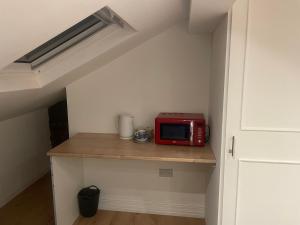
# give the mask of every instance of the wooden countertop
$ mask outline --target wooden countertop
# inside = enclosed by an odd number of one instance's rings
[[[183,146],[163,145],[157,145],[153,143],[138,144],[131,141],[119,139],[118,134],[106,134],[84,133],[79,133],[65,142],[51,150],[46,154],[49,156],[71,157],[88,158],[98,158],[117,159],[140,160],[165,161],[195,163],[216,165],[216,159],[210,146],[200,147]]]

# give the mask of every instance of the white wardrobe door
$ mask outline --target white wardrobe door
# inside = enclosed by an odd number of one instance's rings
[[[279,224],[290,225],[300,224],[300,214],[299,210],[300,196],[300,101],[300,0],[236,0],[232,10],[232,17],[228,93],[226,135],[226,150],[232,149],[232,137],[235,137],[233,156],[227,152],[225,159],[223,205],[223,225],[275,225]]]

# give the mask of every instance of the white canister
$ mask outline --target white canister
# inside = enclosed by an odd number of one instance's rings
[[[131,139],[133,138],[134,130],[134,126],[133,121],[134,117],[132,115],[128,114],[121,114],[120,116],[119,114],[118,124],[119,134],[121,139]]]

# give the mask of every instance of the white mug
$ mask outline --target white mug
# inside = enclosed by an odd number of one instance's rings
[[[118,124],[119,134],[121,139],[127,139],[125,140],[131,139],[133,138],[134,130],[134,126],[133,121],[134,117],[132,115],[128,114],[121,114],[120,116],[119,114]]]

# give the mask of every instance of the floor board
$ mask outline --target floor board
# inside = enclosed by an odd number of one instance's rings
[[[54,225],[54,217],[53,206],[52,193],[51,176],[52,175],[48,174],[42,178],[29,187],[24,191],[7,204],[0,209],[0,224],[3,225]]]
[[[73,225],[205,225],[204,219],[189,218],[172,216],[168,216],[148,214],[121,212],[113,211],[99,210],[96,216],[90,218],[86,218],[80,217]]]

